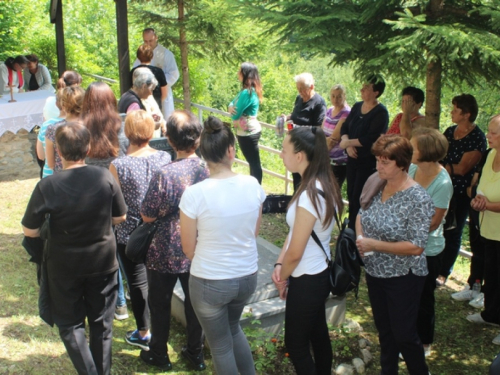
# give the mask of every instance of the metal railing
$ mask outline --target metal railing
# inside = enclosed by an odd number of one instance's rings
[[[95,74],[85,73],[80,73],[84,76],[92,77],[98,81],[103,82],[101,81],[111,84],[118,84],[119,82],[119,81],[109,78],[101,76]]]

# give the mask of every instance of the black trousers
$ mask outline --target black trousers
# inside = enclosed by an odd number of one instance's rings
[[[289,289],[286,301],[285,322],[285,344],[293,364],[298,375],[330,375],[333,358],[332,349],[325,314],[325,301],[329,294],[328,269],[316,275],[303,275],[299,277],[290,277]],[[314,361],[311,355],[310,346],[314,356]]]
[[[339,186],[339,189],[342,190],[342,186],[345,181],[347,173],[347,166],[345,165],[331,165],[331,168]]]
[[[421,293],[425,280],[425,276],[417,276],[410,272],[408,275],[390,278],[376,278],[366,274],[368,292],[375,324],[379,333],[379,338],[381,350],[381,356],[380,361],[382,370],[380,375],[398,375],[399,352],[403,355],[410,375],[428,375],[428,368],[426,364],[423,347],[417,332],[417,318]]]
[[[376,170],[374,166],[357,166],[353,163],[348,162],[347,167],[347,192],[349,204],[349,228],[355,229],[355,224],[357,215],[360,208],[360,198],[364,185],[367,180]]]
[[[45,160],[39,159],[37,155],[36,156],[35,154],[37,163],[39,165],[40,169],[40,179],[42,179],[43,175],[43,171],[45,164]],[[36,154],[36,152],[34,153]]]
[[[470,273],[469,277],[467,281],[471,288],[471,290],[476,280],[479,280],[482,286],[484,276],[484,269],[485,265],[484,260],[485,253],[484,246],[484,239],[481,237],[480,232],[473,220],[470,220],[471,215],[469,215],[469,236],[470,246],[472,254],[470,268]]]
[[[434,343],[435,319],[435,297],[434,292],[436,288],[436,279],[438,275],[439,265],[439,255],[434,256],[428,256],[426,257],[429,274],[426,276],[421,296],[417,322],[418,334],[422,343],[426,345]]]
[[[126,245],[122,244],[117,244],[117,253],[128,283],[133,312],[136,324],[138,330],[148,330],[150,327],[150,314],[148,300],[148,282],[146,268],[144,264],[138,264],[131,261],[125,254],[125,249]]]
[[[184,306],[187,325],[187,347],[190,354],[197,355],[202,351],[204,338],[202,328],[193,309],[190,298],[189,289],[189,273],[171,274],[173,273],[161,273],[151,269],[147,269],[148,282],[149,286],[149,301],[151,316],[151,322],[152,338],[149,346],[151,351],[158,356],[164,355],[168,349],[167,344],[169,337],[171,314],[171,302],[174,288],[178,279],[180,281],[185,297]]]
[[[256,178],[260,185],[262,182],[262,168],[260,158],[260,154],[258,146],[259,141],[261,136],[261,132],[246,136],[237,136],[238,142],[241,150],[245,158],[249,164],[250,170],[250,175]]]
[[[49,276],[49,285],[52,311],[54,322],[58,327],[60,336],[66,348],[68,354],[78,374],[106,375],[111,373],[111,359],[112,331],[117,291],[117,271],[105,275],[92,277],[56,278]],[[89,326],[89,344],[85,335],[85,318],[87,318]]]
[[[447,278],[451,273],[455,262],[458,256],[461,244],[462,234],[469,212],[470,204],[471,199],[464,193],[460,194],[454,194],[456,202],[456,217],[457,227],[451,230],[444,231],[445,243],[445,247],[443,251],[440,255],[441,264],[439,274]]]
[[[500,324],[500,241],[491,240],[484,238],[485,252],[484,284],[483,286],[484,296],[484,310],[480,313],[483,319],[488,322]]]

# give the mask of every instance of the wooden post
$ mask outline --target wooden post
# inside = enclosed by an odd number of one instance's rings
[[[131,88],[132,83],[130,79],[130,62],[128,38],[128,25],[127,4],[127,0],[115,0],[116,10],[117,32],[118,55],[119,65],[120,92],[123,94]]]
[[[66,71],[66,67],[65,44],[64,38],[63,15],[63,9],[62,0],[52,0],[51,11],[51,15],[53,16],[51,22],[55,23],[56,43],[57,56],[58,64],[58,72],[60,77]]]

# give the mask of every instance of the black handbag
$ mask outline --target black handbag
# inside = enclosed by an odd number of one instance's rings
[[[336,212],[335,219],[340,232],[335,247],[335,256],[333,260],[329,260],[326,252],[317,235],[313,229],[311,236],[325,254],[327,264],[329,269],[330,291],[334,296],[342,296],[353,289],[357,300],[359,286],[361,275],[361,267],[365,265],[359,254],[356,244],[356,236],[354,231],[348,227],[348,219],[345,219],[342,226]],[[325,192],[318,190],[323,197]]]
[[[146,223],[141,219],[138,226],[130,233],[128,242],[125,249],[125,253],[128,258],[133,262],[140,264],[145,262],[146,256],[151,243],[158,228],[158,225],[157,221]]]
[[[286,213],[287,208],[292,196],[288,195],[267,195],[267,196],[263,204],[262,212],[263,214],[270,213]]]

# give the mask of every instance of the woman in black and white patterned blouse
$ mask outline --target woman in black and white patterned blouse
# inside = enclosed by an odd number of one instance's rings
[[[357,244],[360,253],[364,258],[368,291],[381,348],[380,362],[383,374],[398,374],[398,354],[401,353],[406,362],[410,375],[428,375],[428,370],[425,360],[423,347],[417,332],[417,320],[420,297],[428,271],[424,251],[434,210],[434,204],[427,192],[407,175],[412,155],[412,146],[408,140],[398,135],[382,135],[373,146],[372,153],[376,156],[378,176],[387,183],[373,198],[370,205],[359,211],[356,222]]]

